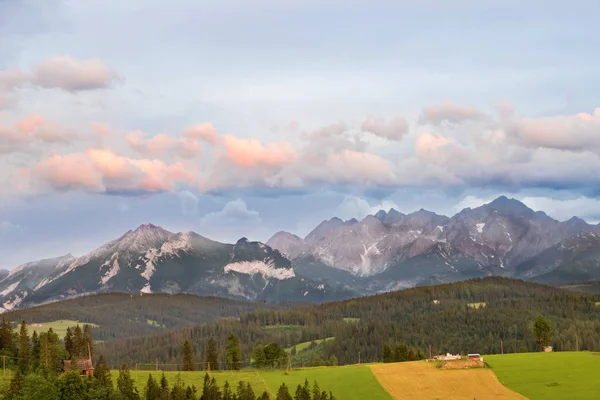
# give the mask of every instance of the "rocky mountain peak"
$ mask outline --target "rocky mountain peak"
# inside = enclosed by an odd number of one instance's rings
[[[174,235],[174,234],[158,226],[151,224],[142,224],[133,231],[129,230],[122,237],[118,239],[116,244],[119,250],[145,251],[153,247],[160,247],[160,245]]]
[[[495,210],[502,213],[513,214],[534,214],[534,211],[518,200],[511,198],[510,199],[505,196],[501,196],[491,202],[480,207],[481,208],[485,208]]]

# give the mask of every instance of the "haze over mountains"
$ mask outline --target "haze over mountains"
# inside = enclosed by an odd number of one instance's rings
[[[490,203],[473,209],[467,208],[452,217],[442,216],[422,209],[407,215],[394,210],[382,210],[359,221],[333,218],[320,224],[303,239],[289,232],[277,232],[266,244],[240,239],[235,245],[216,242],[192,232],[174,233],[148,223],[80,257],[70,255],[27,263],[16,268],[0,280],[0,302],[4,311],[92,293],[112,291],[152,293],[188,293],[254,300],[327,301],[415,286],[492,275],[510,276],[557,284],[600,278],[600,226],[589,224],[577,217],[561,223],[542,212],[534,212],[519,201],[502,196]]]

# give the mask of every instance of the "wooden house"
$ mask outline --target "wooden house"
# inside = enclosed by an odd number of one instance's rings
[[[82,376],[94,376],[94,369],[93,364],[91,359],[82,359],[80,360],[76,360],[77,369]],[[63,368],[65,372],[71,369],[71,360],[63,360]]]

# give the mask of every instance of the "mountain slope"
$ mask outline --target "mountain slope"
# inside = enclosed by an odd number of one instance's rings
[[[4,311],[88,294],[113,291],[139,293],[188,293],[220,296],[252,300],[274,300],[323,301],[350,297],[356,293],[350,290],[296,277],[289,261],[278,251],[258,242],[251,242],[242,237],[236,244],[226,244],[213,241],[191,232],[173,233],[151,224],[145,224],[79,258],[69,256],[27,264],[18,268],[0,282],[0,293]]]
[[[286,232],[278,232],[266,243],[288,255],[297,271],[306,269],[305,264],[327,266],[324,271],[334,268],[350,273],[366,284],[366,292],[381,291],[410,286],[426,281],[445,282],[494,274],[508,276],[521,276],[517,268],[520,264],[573,235],[585,232],[599,232],[600,228],[575,217],[565,222],[556,221],[541,211],[535,212],[517,200],[501,196],[492,202],[473,209],[467,208],[450,218],[421,209],[416,212],[406,215],[392,209],[388,212],[381,210],[373,216],[367,216],[361,221],[351,220],[345,222],[338,218],[333,218],[320,224],[303,239]]]

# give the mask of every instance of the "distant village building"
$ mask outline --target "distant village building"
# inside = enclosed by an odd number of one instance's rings
[[[544,346],[543,349],[544,352],[551,352],[553,351],[553,347],[551,346]]]
[[[467,358],[470,360],[476,360],[483,361],[483,357],[478,353],[470,353],[472,354],[468,354]]]
[[[80,360],[76,360],[77,370],[79,370],[81,375],[86,377],[94,375],[94,369],[93,364],[91,359],[84,359]],[[70,370],[71,364],[71,360],[63,360],[63,370],[66,371]]]
[[[446,355],[442,355],[434,356],[433,359],[438,360],[445,361],[458,360],[462,358],[463,357],[459,354],[453,355],[450,353],[446,353]]]
[[[438,299],[434,300],[433,299],[433,304],[439,305],[440,304],[440,300],[436,300]]]

